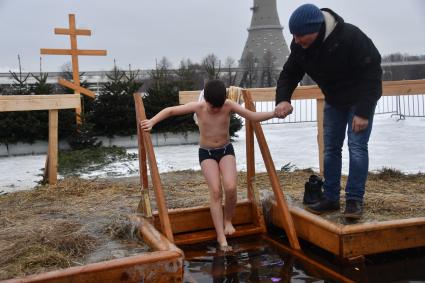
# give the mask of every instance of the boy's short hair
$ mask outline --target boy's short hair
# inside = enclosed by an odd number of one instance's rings
[[[222,107],[226,99],[226,88],[223,82],[219,80],[211,80],[206,83],[206,84],[204,88],[204,99],[214,107]]]

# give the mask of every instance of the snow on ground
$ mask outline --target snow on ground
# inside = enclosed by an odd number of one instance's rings
[[[376,115],[374,123],[374,127],[369,145],[370,157],[370,170],[378,170],[384,167],[396,169],[406,173],[412,173],[425,172],[425,118],[408,118],[404,120],[397,121],[396,117],[388,115]],[[276,169],[280,169],[284,165],[289,163],[297,168],[312,168],[317,171],[319,166],[318,155],[318,149],[316,140],[317,130],[316,123],[295,123],[293,124],[284,124],[264,125],[263,129]],[[0,158],[0,193],[33,188],[41,178],[40,174],[45,162],[46,155],[37,155],[35,156],[21,156]],[[198,149],[196,145],[181,145],[177,146],[170,146],[154,147],[159,171],[164,172],[188,169],[199,170],[198,157]],[[100,170],[81,175],[85,178],[138,176],[138,160],[113,163]],[[234,143],[237,159],[238,170],[246,171],[245,138],[244,128],[238,132],[239,136]],[[256,172],[262,172],[266,170],[257,143],[255,153]],[[348,174],[348,151],[345,143],[343,154],[343,173]],[[137,149],[128,149],[129,153],[137,153]]]

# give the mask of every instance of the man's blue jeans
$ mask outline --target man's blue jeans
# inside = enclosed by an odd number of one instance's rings
[[[349,173],[345,191],[346,191],[346,199],[361,201],[362,203],[364,197],[366,180],[367,180],[369,160],[368,155],[368,143],[371,132],[373,121],[373,112],[370,116],[368,127],[364,130],[358,133],[353,133],[352,128],[352,122],[355,111],[355,106],[347,109],[340,109],[325,103],[324,112],[324,179],[324,194],[326,198],[332,201],[339,201],[340,195],[340,187],[342,163],[342,149],[345,137],[345,133],[347,129],[349,156]]]

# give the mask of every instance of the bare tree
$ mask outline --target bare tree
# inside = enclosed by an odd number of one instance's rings
[[[257,65],[258,61],[257,60],[254,56],[252,52],[248,52],[247,54],[242,60],[243,76],[241,81],[240,86],[245,87],[249,87],[249,88],[253,87],[253,86],[257,79],[256,68],[257,70]]]
[[[273,54],[270,50],[267,50],[264,55],[263,57],[262,64],[261,85],[263,87],[270,87],[274,85],[275,84],[276,76],[277,76],[274,61],[275,63],[275,58]]]
[[[192,63],[190,59],[185,60],[181,60],[179,68],[175,70],[175,74],[177,78],[177,83],[180,90],[193,90],[203,88],[203,83],[204,85],[202,74],[202,67],[196,63]]]
[[[220,72],[221,68],[221,64],[217,56],[212,53],[210,54],[208,54],[202,61],[202,65],[207,75],[208,79],[218,79],[219,77]]]
[[[237,75],[235,71],[233,69],[235,66],[235,61],[233,58],[229,57],[227,57],[225,61],[225,81],[227,82],[227,86],[230,86],[235,85],[236,75]]]

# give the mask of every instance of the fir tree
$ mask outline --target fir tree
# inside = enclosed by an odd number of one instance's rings
[[[15,82],[12,86],[12,93],[15,95],[27,95],[29,92],[29,88],[27,83],[26,82],[30,74],[23,75],[22,71],[20,54],[17,55],[19,68],[19,73],[17,73],[10,71],[9,72],[12,76],[15,81]]]
[[[0,112],[0,143],[7,145],[22,142],[32,143],[36,140],[45,139],[47,136],[47,118],[46,111],[17,111],[13,112]],[[14,80],[11,91],[7,94],[12,95],[27,95],[31,94],[27,82],[29,74],[24,75],[22,72],[21,57],[18,55],[19,72],[17,73],[10,71],[11,75]]]
[[[166,65],[159,65],[150,73],[151,85],[148,89],[143,100],[147,118],[151,118],[164,108],[179,105],[178,91],[179,87],[178,88],[179,83],[173,81],[169,75],[169,71]],[[178,132],[193,131],[197,130],[196,124],[194,122],[192,114],[171,117],[158,123],[154,128],[152,132]],[[187,80],[184,84],[188,84]]]
[[[93,112],[90,116],[91,121],[95,124],[94,129],[97,135],[104,135],[108,137],[112,137],[116,135],[134,135],[136,132],[136,123],[133,93],[139,90],[143,83],[137,81],[136,79],[137,73],[133,73],[130,71],[128,76],[115,65],[111,73],[106,75],[109,81],[104,84],[101,89],[100,94],[95,100]]]

